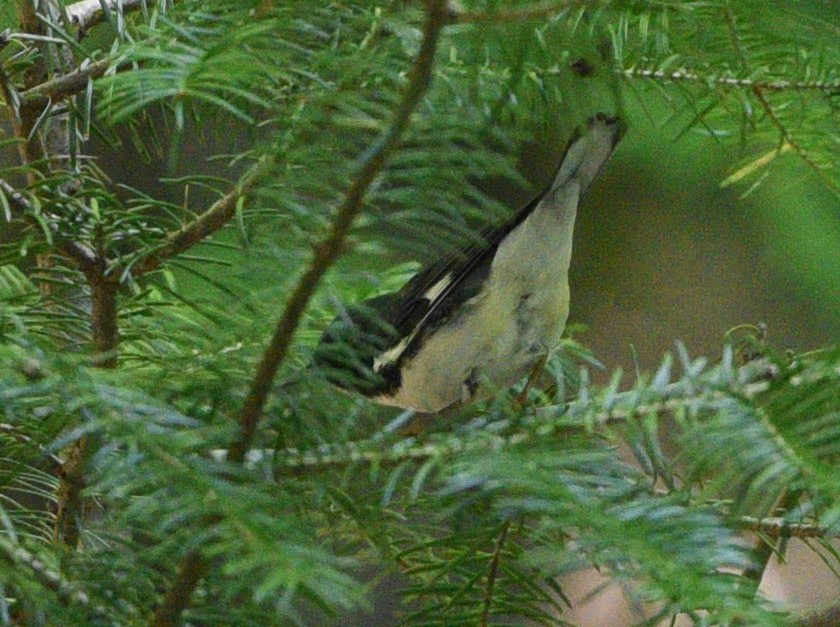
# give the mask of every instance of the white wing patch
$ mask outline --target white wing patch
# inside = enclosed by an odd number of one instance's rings
[[[403,338],[398,344],[384,352],[375,358],[373,364],[373,371],[377,373],[386,365],[396,362],[404,351],[412,338],[410,335],[409,337]]]
[[[453,280],[453,273],[448,273],[446,276],[426,291],[423,297],[431,303],[435,302],[440,295],[449,287]]]
[[[396,362],[416,335],[425,321],[425,316],[415,328],[410,335],[402,339],[399,343],[376,357],[373,363],[373,371],[377,373],[384,367],[389,364]],[[426,299],[433,304],[438,298],[451,284],[453,280],[453,273],[450,272],[426,291],[422,297]]]

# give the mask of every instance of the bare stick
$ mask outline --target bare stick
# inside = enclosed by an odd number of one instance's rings
[[[285,358],[295,330],[306,307],[321,279],[342,252],[354,220],[361,210],[367,190],[386,162],[409,123],[410,117],[430,85],[437,46],[441,31],[447,22],[448,16],[445,0],[427,0],[427,18],[421,47],[410,74],[408,85],[388,131],[369,151],[332,223],[326,238],[315,249],[314,258],[293,292],[255,375],[250,391],[239,417],[240,433],[230,449],[227,459],[237,463],[242,463],[250,446],[276,371]],[[207,562],[197,548],[185,556],[180,565],[178,576],[156,612],[152,622],[155,627],[174,627],[189,604],[192,593],[207,568]]]

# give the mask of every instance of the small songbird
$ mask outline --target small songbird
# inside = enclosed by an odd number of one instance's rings
[[[507,222],[484,233],[482,244],[472,244],[459,253],[421,269],[402,289],[346,308],[325,331],[314,353],[314,363],[336,386],[361,393],[379,403],[430,413],[488,396],[495,390],[507,388],[528,374],[559,342],[569,311],[568,273],[571,259],[573,232],[578,203],[620,140],[624,127],[618,118],[599,113],[571,140],[550,183]]]

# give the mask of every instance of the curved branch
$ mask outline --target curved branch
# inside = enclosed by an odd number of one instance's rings
[[[423,41],[412,69],[407,87],[390,127],[378,142],[368,150],[342,204],[338,209],[326,237],[315,248],[313,260],[298,282],[277,325],[270,343],[264,354],[239,417],[241,433],[230,449],[229,459],[238,463],[243,461],[252,440],[275,374],[286,356],[295,331],[308,304],[324,275],[343,252],[352,224],[362,209],[365,196],[374,179],[383,169],[388,158],[408,126],[412,114],[430,85],[439,36],[450,15],[446,0],[428,0],[428,17],[424,30]]]
[[[345,248],[347,238],[356,216],[361,212],[367,191],[375,178],[382,170],[409,123],[412,114],[430,85],[439,37],[449,17],[446,0],[428,0],[426,21],[422,43],[409,77],[408,85],[387,132],[364,156],[362,163],[332,223],[325,239],[315,247],[314,258],[298,282],[277,325],[270,343],[264,354],[239,417],[240,432],[230,449],[228,459],[236,463],[243,462],[251,444],[276,371],[285,359],[295,331],[304,312],[320,281]],[[209,565],[196,548],[186,555],[180,564],[178,576],[156,612],[152,622],[155,627],[174,627],[189,604],[192,593]]]

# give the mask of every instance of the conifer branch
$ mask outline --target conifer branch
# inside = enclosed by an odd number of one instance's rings
[[[102,77],[114,62],[112,58],[104,58],[97,61],[84,64],[75,70],[34,86],[19,94],[21,106],[41,109],[51,101],[57,101],[72,96],[85,90],[89,81]]]
[[[787,144],[823,181],[828,186],[836,193],[840,196],[840,186],[826,174],[825,170],[815,162],[799,142],[792,137],[786,126],[782,123],[761,87],[757,86],[753,86],[752,91],[773,126],[776,128],[780,135],[783,143]]]
[[[693,82],[728,87],[750,89],[757,88],[764,92],[785,91],[820,91],[829,94],[840,93],[840,81],[800,81],[778,80],[763,81],[746,78],[741,78],[730,76],[704,76],[684,70],[678,70],[671,72],[639,68],[617,69],[618,73],[629,79],[639,78],[665,82]]]
[[[243,462],[253,440],[275,373],[285,358],[295,330],[305,309],[323,277],[344,250],[353,222],[362,209],[368,188],[383,168],[409,124],[411,115],[419,104],[431,83],[438,41],[447,20],[447,0],[427,0],[427,14],[421,46],[409,76],[408,84],[388,130],[378,142],[367,152],[342,204],[338,209],[325,239],[315,247],[314,258],[294,289],[269,345],[264,354],[239,417],[240,432],[230,449],[228,459],[235,463]],[[155,614],[152,623],[155,627],[167,627],[176,625],[183,611],[188,607],[193,591],[206,570],[207,562],[198,549],[194,549],[182,560],[177,577]]]
[[[73,590],[72,586],[62,578],[60,574],[51,569],[33,554],[20,546],[16,546],[0,534],[0,559],[7,562],[13,568],[25,567],[29,576],[45,589],[53,593],[63,606],[77,605],[87,606],[91,603],[89,597],[83,592]]]
[[[256,182],[269,166],[270,159],[254,165],[240,180],[236,187],[215,202],[203,213],[193,221],[169,235],[161,245],[130,268],[132,275],[137,276],[156,270],[166,260],[174,257],[188,250],[229,223],[236,213],[240,200],[252,190]]]
[[[6,433],[9,437],[25,444],[34,444],[34,440],[23,432],[20,428],[8,423],[0,423],[0,432]],[[54,454],[49,452],[43,445],[36,445],[39,450],[50,463],[53,470],[60,470],[63,464],[63,460]]]
[[[91,290],[91,329],[94,354],[104,357],[96,364],[100,367],[114,367],[116,363],[115,349],[119,341],[117,318],[117,282],[106,273],[107,264],[102,254],[78,255],[79,244],[72,244],[68,247],[84,272]],[[74,442],[60,471],[54,538],[73,550],[79,542],[83,509],[84,475],[92,446],[86,435]],[[41,146],[43,153],[42,165],[44,174],[51,170],[50,160],[68,154],[72,132],[68,113],[54,117],[47,134],[47,147]],[[46,15],[46,19],[41,18],[30,0],[18,0],[18,8],[21,25],[28,32],[42,34],[46,32],[45,24],[61,16],[61,9],[56,0],[42,0],[39,7]],[[4,97],[11,113],[20,115],[21,122],[16,130],[19,139],[27,145],[41,140],[33,130],[38,114],[36,106],[12,107],[11,87],[5,79]],[[26,82],[29,87],[44,83],[48,75],[45,60],[47,53],[45,41],[39,58],[29,71]],[[66,67],[74,61],[68,47],[62,46],[56,51],[60,66]],[[28,148],[21,153],[24,163],[30,166]]]
[[[739,522],[745,530],[756,532],[770,538],[798,538],[802,539],[840,537],[840,532],[833,532],[825,527],[811,523],[790,523],[781,518],[759,518],[744,516],[739,518]]]
[[[574,400],[566,406],[552,405],[536,409],[534,417],[522,420],[520,430],[503,435],[492,432],[468,435],[454,434],[432,437],[429,442],[419,443],[415,439],[401,440],[387,448],[379,438],[335,446],[325,445],[312,450],[285,449],[276,452],[272,459],[278,465],[277,474],[305,474],[362,464],[375,464],[379,466],[395,466],[407,461],[423,462],[433,458],[484,450],[499,450],[523,444],[559,431],[580,430],[591,430],[610,425],[617,425],[648,416],[664,416],[684,408],[690,403],[695,408],[699,398],[704,397],[710,406],[731,395],[752,398],[768,389],[767,377],[768,363],[756,360],[732,372],[728,389],[719,383],[698,390],[698,382],[676,381],[657,391],[658,399],[652,402],[640,402],[639,392],[635,390],[617,393],[613,396],[608,408],[592,412],[591,399]],[[257,461],[271,452],[256,451],[250,451],[247,461]],[[801,384],[801,380],[793,378],[790,383],[794,386]]]
[[[91,269],[96,262],[96,257],[93,251],[83,244],[76,242],[59,242],[58,246],[61,251],[71,259],[76,262],[83,271]],[[0,192],[4,193],[9,201],[9,204],[20,212],[23,217],[37,224],[34,207],[26,198],[5,180],[0,179]]]

